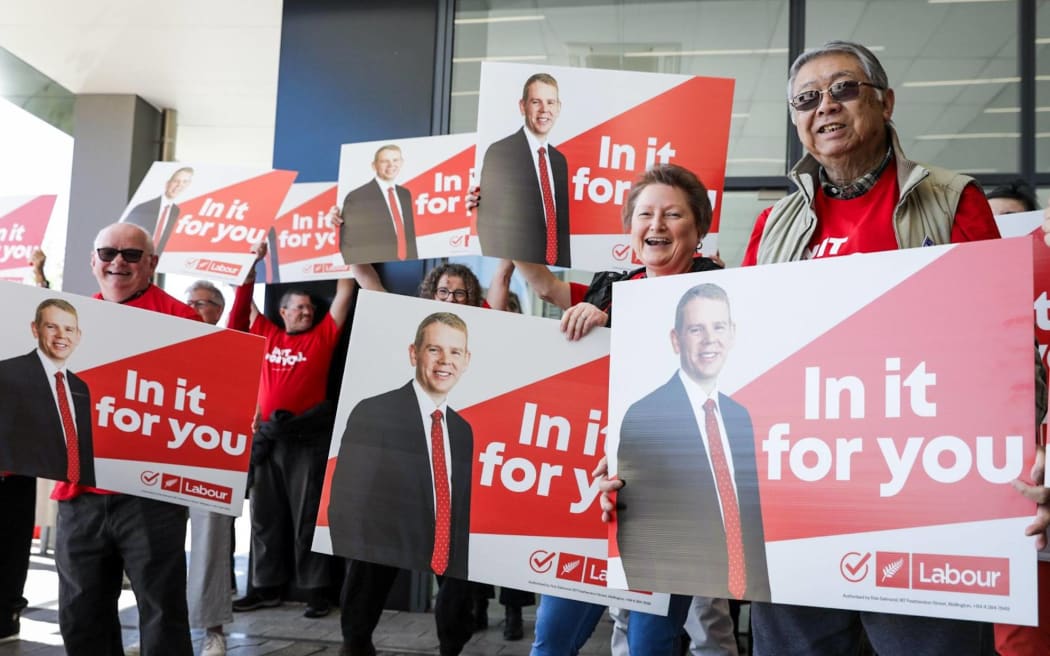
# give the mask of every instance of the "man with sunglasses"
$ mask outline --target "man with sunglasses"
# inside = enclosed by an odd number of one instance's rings
[[[799,189],[759,215],[743,261],[744,266],[995,238],[1000,237],[989,206],[975,180],[961,174],[908,160],[903,153],[891,120],[896,98],[881,63],[866,47],[855,43],[834,41],[800,55],[790,67],[788,86],[789,112],[806,153],[789,174]],[[990,654],[991,626],[977,622],[753,602],[751,614],[755,656],[780,655],[833,655],[858,653],[864,632],[878,654]],[[1045,412],[1045,377],[1040,398]],[[1037,377],[1045,374],[1037,363]]]
[[[124,570],[129,576],[138,604],[141,651],[148,654],[193,654],[186,605],[186,572],[184,548],[187,513],[186,507],[151,499],[114,493],[73,483],[59,482],[51,495],[58,503],[56,566],[59,577],[59,622],[66,652],[72,656],[123,653],[117,603]],[[90,265],[101,290],[95,298],[198,321],[196,311],[151,283],[158,258],[150,235],[142,227],[127,223],[116,223],[102,229],[96,237]]]

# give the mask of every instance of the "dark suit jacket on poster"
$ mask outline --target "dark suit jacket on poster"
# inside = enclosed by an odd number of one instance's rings
[[[718,597],[728,597],[728,561],[725,532],[718,501],[717,486],[687,393],[677,372],[668,382],[631,406],[622,422],[618,452],[618,476],[627,482],[617,499],[625,507],[618,511],[618,545],[629,584],[659,591],[687,593]],[[719,406],[730,445],[741,523],[747,577],[745,599],[770,600],[752,422],[747,410],[727,396],[719,394]]]
[[[384,192],[377,181],[373,180],[349,192],[345,198],[342,208],[344,223],[340,229],[340,249],[346,263],[367,263],[393,261],[398,260],[397,239],[392,217]],[[406,260],[417,260],[417,253],[413,214],[413,202],[409,189],[395,184],[395,192],[399,201],[404,226],[406,245]]]
[[[484,155],[480,182],[483,198],[478,208],[477,227],[483,255],[525,260],[536,263],[546,263],[546,225],[541,188],[524,127],[511,135],[491,144]],[[557,265],[566,267],[570,266],[570,245],[568,168],[566,158],[548,143],[547,150],[553,180],[557,222]]]
[[[0,361],[0,471],[63,481],[67,475],[67,451],[60,417],[51,388],[54,383],[49,378],[35,350],[28,354]],[[72,395],[80,457],[80,483],[91,486],[95,484],[92,438],[92,410],[88,387],[83,380],[67,370],[66,380]]]
[[[427,443],[429,436],[421,420],[417,398],[411,381],[403,387],[361,401],[352,411],[342,438],[332,484],[329,511],[330,530],[334,552],[338,555],[420,571],[430,571],[435,532],[434,493]],[[446,417],[451,455],[451,534],[449,564],[445,574],[454,578],[467,579],[473,440],[471,426],[450,407]]]
[[[161,206],[161,196],[135,206],[122,221],[143,227],[152,237],[156,229]],[[180,212],[178,204],[172,203],[167,222],[156,249],[158,254],[163,252]]]

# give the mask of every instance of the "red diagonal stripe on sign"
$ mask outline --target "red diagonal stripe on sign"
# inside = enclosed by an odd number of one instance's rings
[[[459,411],[472,426],[475,452],[471,504],[471,533],[592,538],[605,538],[606,531],[594,501],[579,513],[570,513],[569,506],[580,498],[574,470],[581,470],[586,482],[604,451],[604,433],[597,432],[606,426],[609,360],[606,356],[484,401]],[[547,448],[538,446],[537,434],[545,432],[542,426],[560,421],[543,420],[544,415],[551,418],[564,418],[568,427],[568,450],[556,449],[557,430],[551,431]],[[492,443],[505,445],[499,452],[504,464],[493,469],[492,486],[481,485],[485,470],[481,458]],[[519,443],[527,403],[535,405],[531,445]],[[551,474],[548,494],[539,495],[544,465],[561,468],[559,474]],[[533,474],[536,478],[532,486],[521,492],[510,491],[504,483],[503,476],[511,477],[512,485],[525,481]],[[584,454],[589,429],[595,439],[593,455]],[[591,421],[591,410],[599,411],[601,418]]]
[[[416,236],[422,236],[469,227],[471,217],[467,217],[464,203],[470,182],[470,171],[474,164],[476,146],[471,146],[466,149],[439,163],[403,184],[411,191],[413,202],[413,214]]]
[[[278,217],[274,224],[278,249],[278,262],[285,264],[339,254],[338,232],[326,225],[324,218],[331,207],[337,203],[337,186],[333,185],[320,193],[312,197]]]
[[[246,471],[250,454],[251,421],[255,406],[263,351],[263,341],[239,332],[224,330],[110,362],[78,373],[88,385],[91,397],[94,453],[95,457]],[[172,421],[182,430],[192,424],[188,439],[177,448],[168,448],[175,435]],[[209,427],[198,434],[203,446],[191,435],[201,426]],[[239,452],[231,455],[222,445],[224,441]],[[149,435],[144,435],[143,426],[151,426]],[[153,382],[163,387],[159,396]]]
[[[708,189],[720,192],[724,185],[734,81],[730,79],[696,77],[688,80],[558,145],[557,149],[565,155],[569,166],[570,220],[572,234],[615,234],[623,232],[620,211],[624,194],[612,193],[608,201],[599,203],[605,186],[596,179],[608,180],[612,190],[618,182],[630,185],[645,169],[651,138],[653,155],[667,144],[676,152],[670,161],[696,173]],[[612,144],[630,145],[634,153],[633,167],[625,157],[617,161],[612,152]],[[611,136],[607,168],[601,168],[602,136]],[[589,167],[590,191],[573,180],[583,167]],[[711,231],[717,232],[720,207],[717,203]],[[571,107],[564,107],[562,113],[572,111]]]
[[[40,246],[50,218],[57,196],[53,195],[42,195],[32,199],[0,217],[0,269],[18,268],[25,267],[30,256]]]
[[[1033,509],[1009,484],[993,485],[984,481],[973,466],[958,483],[935,482],[924,472],[922,451],[899,493],[880,498],[880,486],[891,479],[876,437],[891,437],[899,454],[909,437],[923,437],[922,445],[939,436],[957,436],[973,451],[977,435],[994,437],[993,458],[996,467],[1005,465],[1005,435],[1022,435],[1026,458],[1020,475],[1026,476],[1033,451],[1033,353],[1028,244],[1017,240],[997,240],[948,251],[732,395],[750,411],[754,424],[765,536],[770,541],[1023,516]],[[836,438],[862,437],[863,451],[852,456],[851,480],[836,480],[835,465],[819,483],[805,482],[791,474],[788,455],[782,456],[783,480],[767,480],[769,469],[763,442],[775,424],[789,423],[788,442],[793,445],[805,437],[818,437],[830,446],[834,458]],[[804,419],[804,369],[820,364],[820,378],[856,376],[865,384],[864,419],[850,419],[848,397],[843,396],[841,419]],[[886,418],[886,358],[898,357],[903,380],[924,360],[927,372],[936,374],[936,384],[927,388],[927,400],[936,403],[937,417],[920,417],[911,412],[908,388],[902,387],[901,418]],[[955,459],[947,452],[938,461],[949,468]],[[812,467],[819,457],[811,452],[801,462]]]
[[[275,170],[178,202],[179,214],[166,247],[166,252],[248,252],[251,245],[262,240],[273,224],[282,203],[297,175],[294,171]],[[217,241],[221,226],[233,226],[232,232]],[[236,208],[247,202],[247,208],[238,215]]]

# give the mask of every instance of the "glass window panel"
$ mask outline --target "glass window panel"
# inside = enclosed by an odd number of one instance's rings
[[[456,2],[451,108],[451,132],[468,132],[476,129],[478,90],[481,60],[537,62],[553,65],[727,77],[736,79],[727,168],[728,176],[780,175],[784,172],[786,113],[783,101],[784,72],[787,68],[788,0],[639,1],[535,0],[527,2],[510,0],[468,1]]]
[[[1009,173],[1019,171],[1019,84],[1017,56],[1017,1],[931,3],[920,0],[811,0],[806,7],[806,47],[814,47],[832,39],[846,39],[860,42],[872,49],[885,67],[896,96],[894,119],[905,153],[913,159],[971,173]]]
[[[727,267],[738,267],[742,260],[757,217],[762,211],[771,206],[785,194],[782,189],[772,191],[735,191],[727,192],[723,195],[718,238],[718,251]]]

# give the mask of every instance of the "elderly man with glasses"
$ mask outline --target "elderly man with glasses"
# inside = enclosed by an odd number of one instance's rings
[[[788,99],[790,115],[806,153],[789,174],[799,189],[759,215],[742,264],[751,265],[979,240],[999,237],[992,213],[976,181],[964,175],[906,159],[891,120],[896,98],[881,63],[866,47],[852,42],[834,41],[800,55],[789,70]],[[877,654],[992,654],[990,625],[966,621],[762,603],[753,603],[752,616],[755,656],[857,654],[865,632]],[[1037,362],[1037,377],[1041,386],[1036,418],[1046,413],[1045,373]],[[1048,517],[1043,507],[1036,521],[1028,530],[1030,536],[1045,532]],[[1035,500],[1036,487],[1015,484],[1024,493]]]
[[[125,570],[135,592],[138,608],[141,651],[145,654],[192,654],[186,599],[185,538],[187,509],[183,506],[146,498],[113,493],[73,482],[58,482],[51,497],[59,502],[57,526],[56,565],[59,577],[59,623],[67,655],[123,654],[122,630],[117,603],[121,591],[122,574]],[[197,321],[197,312],[151,283],[158,260],[151,237],[143,228],[127,222],[104,227],[97,235],[90,265],[101,290],[96,298]]]

